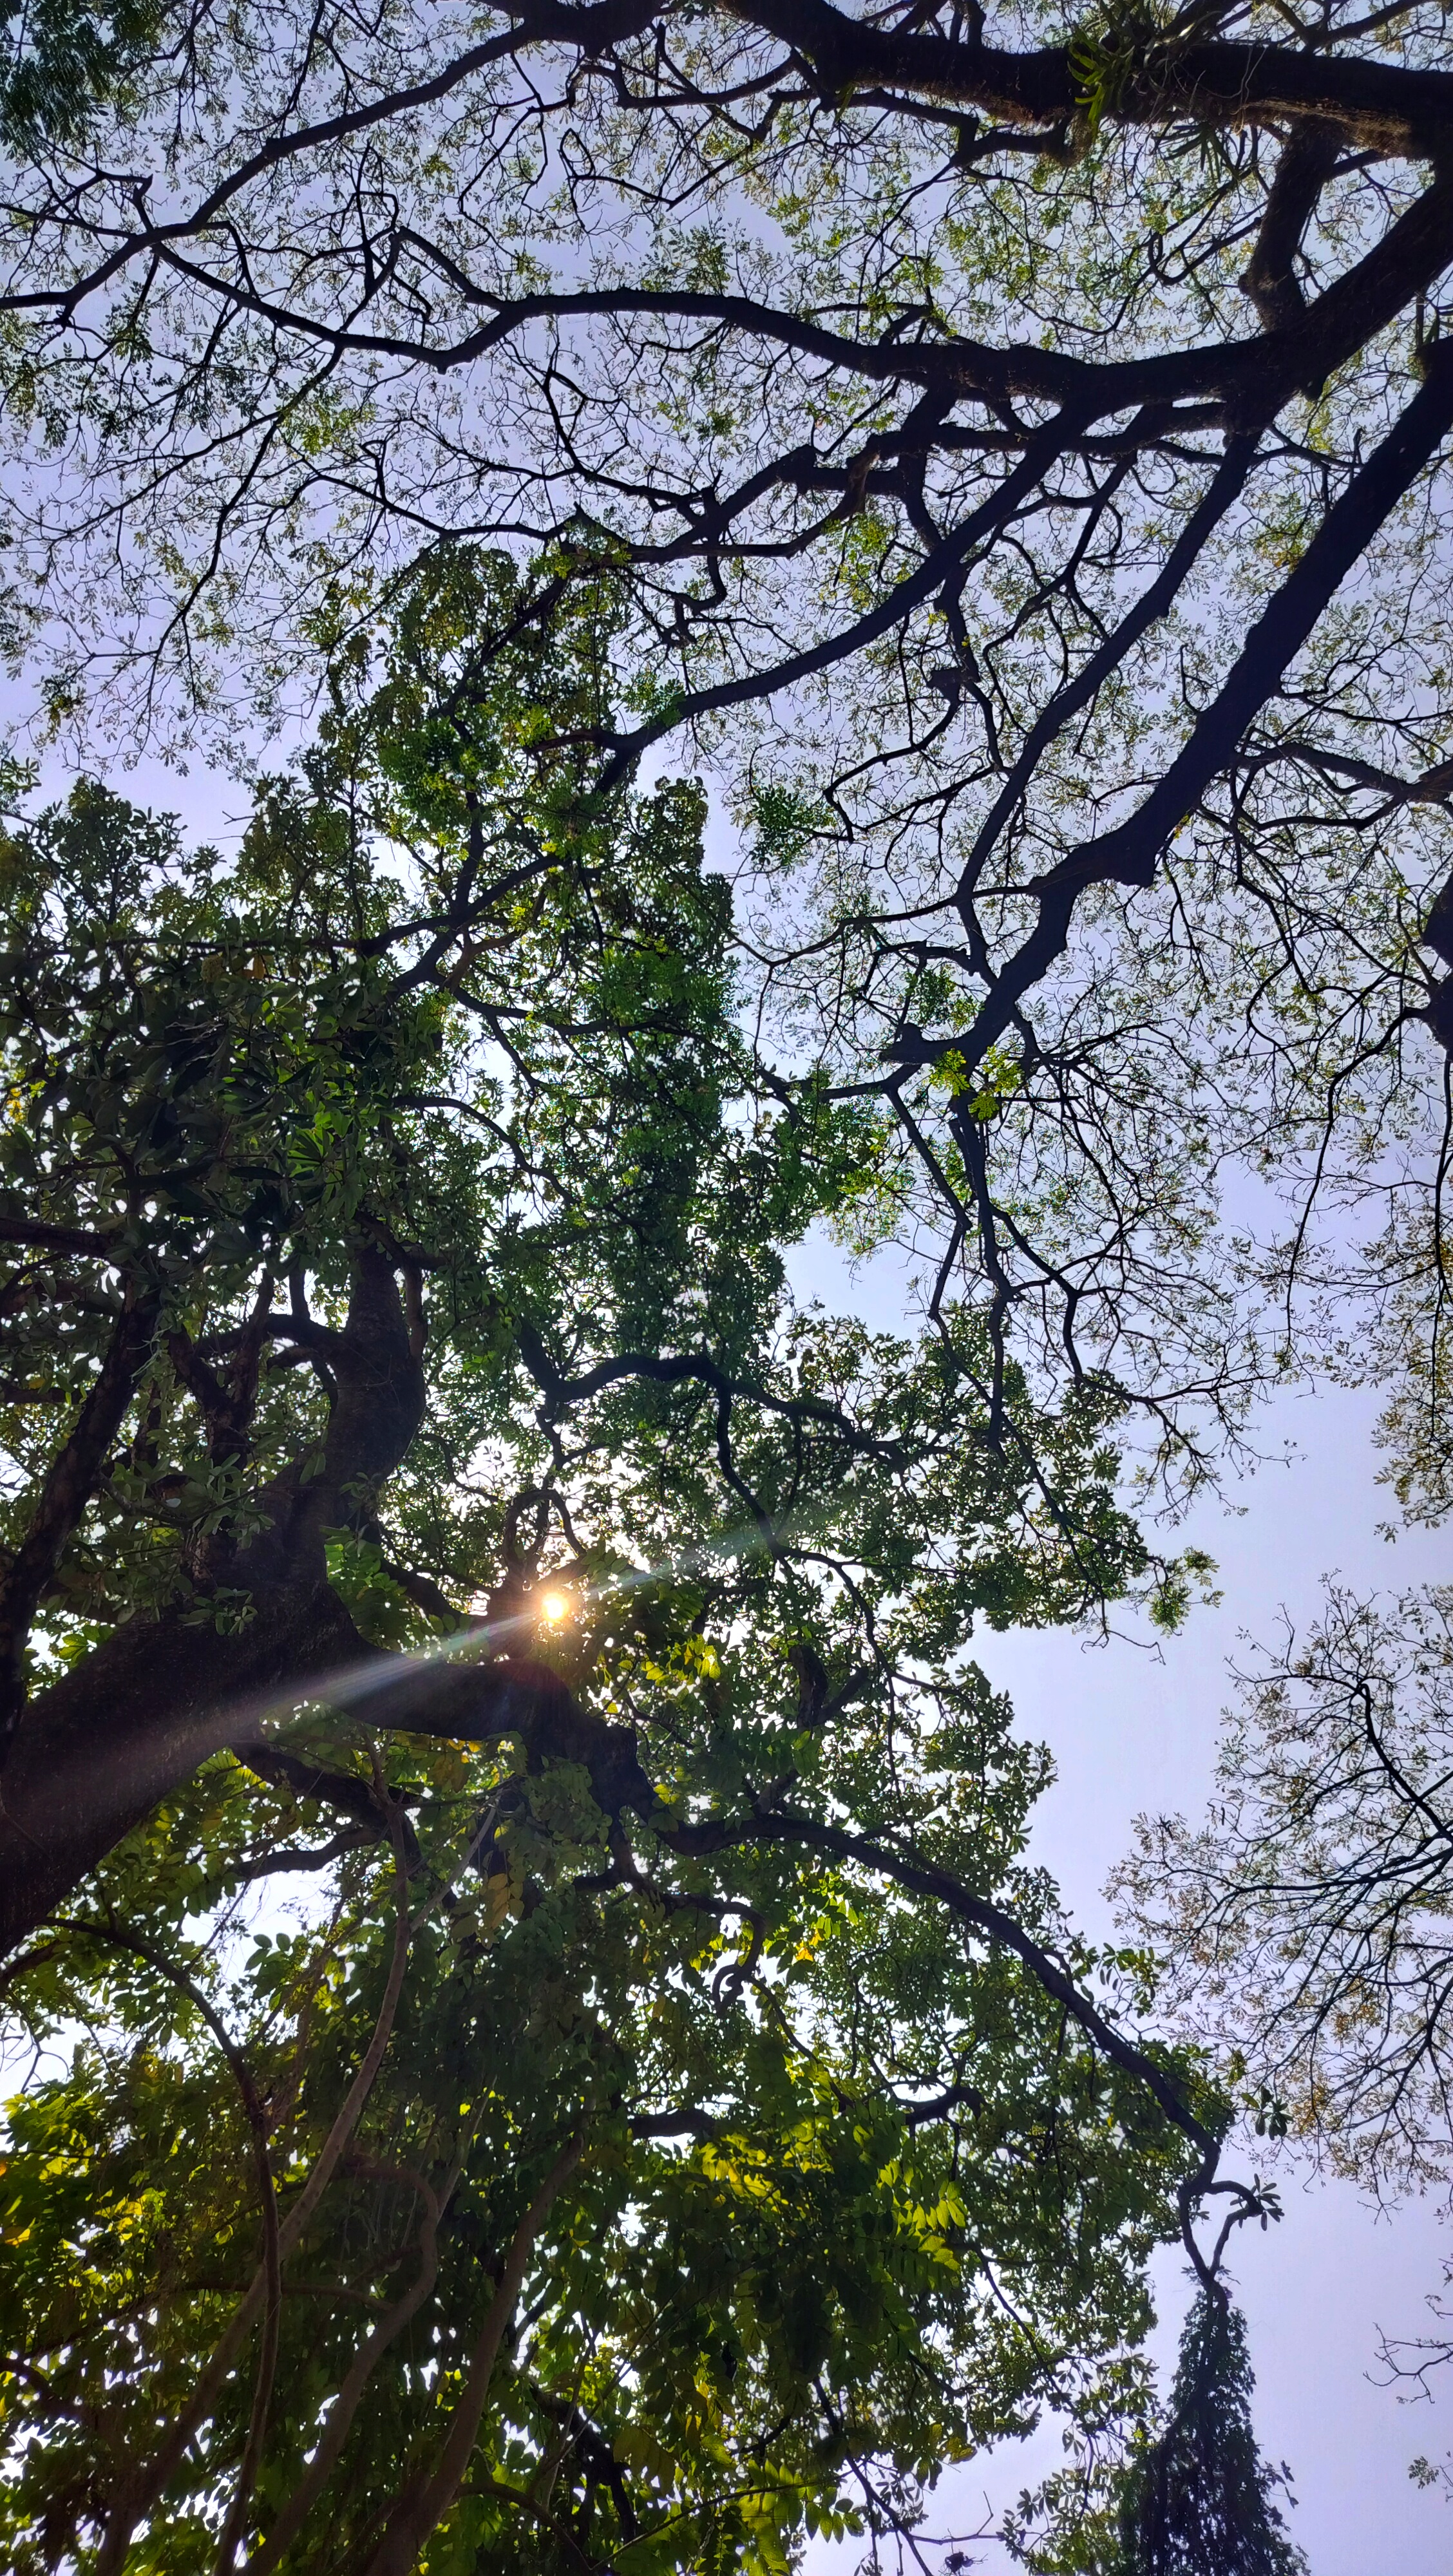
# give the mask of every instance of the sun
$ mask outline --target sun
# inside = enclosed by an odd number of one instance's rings
[[[538,1606],[540,1614],[545,1624],[551,1627],[558,1626],[568,1618],[570,1611],[570,1604],[566,1595],[560,1591],[550,1590],[541,1595]]]

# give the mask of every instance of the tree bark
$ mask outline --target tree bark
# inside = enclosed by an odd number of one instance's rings
[[[517,1733],[534,1765],[549,1756],[586,1763],[603,1805],[654,1804],[628,1728],[608,1728],[579,1708],[553,1671],[527,1660],[436,1659],[386,1654],[368,1645],[327,1580],[326,1534],[368,1520],[376,1491],[406,1455],[424,1412],[424,1381],[392,1263],[366,1245],[357,1252],[348,1321],[327,1340],[335,1394],[320,1451],[292,1461],[260,1499],[267,1525],[219,1570],[229,1595],[248,1612],[241,1628],[186,1624],[180,1615],[130,1621],[20,1712],[11,1757],[0,1782],[0,1955],[31,1935],[117,1842],[217,1751],[256,1744],[267,1720],[313,1698],[358,1711],[374,1729],[399,1728],[479,1741]]]
[[[5,1807],[0,1820],[0,1956],[31,1935],[108,1851],[211,1755],[230,1746],[246,1756],[265,1719],[312,1698],[355,1713],[373,1730],[401,1729],[475,1742],[517,1736],[533,1769],[550,1757],[584,1764],[603,1807],[653,1810],[656,1796],[637,1759],[633,1732],[590,1716],[548,1667],[520,1658],[469,1662],[388,1654],[368,1646],[325,1582],[299,1598],[282,1597],[263,1609],[239,1637],[167,1623],[134,1623],[124,1628],[30,1708],[4,1781]],[[316,1773],[313,1794],[328,1797],[325,1775]]]

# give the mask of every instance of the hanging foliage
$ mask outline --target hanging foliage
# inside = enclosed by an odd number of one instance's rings
[[[1290,2471],[1268,2466],[1258,2450],[1250,2412],[1253,2381],[1243,2317],[1222,2291],[1201,2287],[1186,2323],[1167,2422],[1157,2438],[1146,2446],[1127,2476],[1121,2510],[1122,2576],[1304,2576],[1306,2560],[1290,2539],[1278,2496],[1289,2495]]]

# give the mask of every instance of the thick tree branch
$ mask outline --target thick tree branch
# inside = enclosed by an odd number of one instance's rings
[[[1426,380],[1389,435],[1334,503],[1305,553],[1259,617],[1222,687],[1197,720],[1181,751],[1131,819],[1075,850],[1030,886],[1039,907],[1034,928],[996,975],[973,1027],[952,1042],[970,1069],[1013,1027],[1018,1006],[1064,953],[1076,904],[1089,888],[1101,885],[1149,886],[1163,849],[1217,775],[1227,768],[1247,727],[1271,697],[1341,583],[1442,444],[1453,424],[1453,348],[1439,347],[1430,356]]]
[[[1206,490],[1172,545],[1160,573],[1068,684],[1057,693],[1034,722],[986,820],[977,833],[958,886],[956,900],[965,909],[1003,831],[1015,813],[1046,750],[1078,712],[1091,704],[1106,680],[1116,671],[1149,628],[1167,615],[1202,550],[1241,493],[1257,451],[1254,433],[1232,438]]]
[[[1058,2002],[1112,2064],[1144,2085],[1165,2117],[1204,2155],[1216,2151],[1216,2136],[1190,2107],[1170,2073],[1117,2032],[1054,1959],[1007,1912],[970,1892],[952,1873],[839,1826],[779,1809],[757,1817],[674,1826],[658,1820],[654,1828],[669,1849],[694,1857],[751,1844],[796,1843],[839,1860],[855,1862],[893,1881],[910,1893],[930,1897],[981,1936],[1019,1956],[1045,1992]]]
[[[1334,129],[1310,121],[1294,128],[1282,153],[1267,201],[1254,250],[1240,281],[1268,333],[1293,326],[1305,310],[1305,299],[1295,275],[1294,262],[1307,226],[1338,157],[1339,137]]]
[[[113,1264],[118,1260],[118,1241],[123,1229],[118,1225],[114,1232],[64,1227],[7,1213],[0,1213],[0,1242],[18,1246],[101,1258]]]
[[[134,1390],[151,1354],[159,1309],[158,1292],[131,1284],[105,1359],[82,1405],[75,1424],[45,1476],[27,1531],[0,1580],[0,1766],[8,1760],[24,1705],[22,1661],[32,1621],[68,1542],[92,1499],[100,1470],[128,1409]]]
[[[516,1342],[525,1365],[553,1408],[563,1409],[585,1402],[615,1386],[637,1380],[663,1385],[699,1384],[721,1400],[739,1399],[789,1419],[815,1422],[836,1432],[848,1447],[865,1454],[891,1459],[904,1455],[902,1442],[876,1440],[829,1400],[804,1394],[776,1395],[755,1380],[734,1378],[703,1353],[657,1355],[638,1351],[621,1352],[576,1377],[568,1377],[554,1363],[540,1335],[526,1323],[516,1325]]]
[[[322,1768],[287,1752],[283,1747],[259,1741],[235,1743],[230,1747],[238,1761],[260,1778],[290,1787],[300,1799],[315,1800],[351,1817],[370,1839],[386,1841],[395,1830],[399,1833],[408,1866],[412,1872],[421,1860],[416,1837],[402,1806],[396,1801],[386,1810],[372,1781],[361,1774],[340,1773]],[[319,1865],[314,1855],[305,1855],[303,1865]]]
[[[367,2576],[410,2576],[419,2552],[456,2495],[467,2471],[488,2394],[501,2341],[512,2320],[534,2248],[561,2189],[579,2164],[586,2142],[582,2132],[572,2137],[557,2156],[512,2236],[499,2281],[468,2364],[435,2468],[399,2499],[379,2545],[368,2564]]]
[[[1147,48],[1145,64],[1115,102],[1116,121],[1163,126],[1182,120],[1202,125],[1259,125],[1310,119],[1334,125],[1347,141],[1413,157],[1433,158],[1446,151],[1453,126],[1453,74],[1271,45],[1214,41]],[[1069,125],[1080,105],[1080,85],[1067,45],[1015,53],[925,32],[893,32],[849,17],[824,0],[732,0],[732,15],[771,34],[814,68],[834,100],[864,86],[979,109],[1007,121],[1049,127]]]

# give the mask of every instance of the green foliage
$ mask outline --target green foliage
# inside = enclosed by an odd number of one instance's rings
[[[604,707],[610,588],[537,618],[506,564],[461,551],[417,576],[387,637],[335,664],[328,717],[298,773],[267,783],[234,863],[92,786],[12,831],[0,857],[6,1098],[0,1204],[31,1223],[4,1293],[4,1439],[16,1466],[5,1535],[14,1546],[110,1342],[123,1293],[156,1300],[156,1343],[46,1591],[29,1650],[37,1684],[107,1649],[175,1658],[195,1627],[267,1627],[267,1547],[318,1498],[318,1566],[359,1664],[273,1678],[246,1743],[181,1779],[5,1972],[5,2010],[34,2073],[10,2107],[0,2196],[4,2558],[23,2576],[105,2563],[197,2576],[234,2542],[256,2570],[365,2568],[389,2513],[443,2455],[512,2241],[525,2228],[522,2285],[458,2480],[417,2563],[428,2568],[772,2576],[811,2534],[911,2526],[938,2471],[1055,2408],[1087,2443],[1140,2420],[1146,2256],[1167,2230],[1189,2149],[1132,2072],[1109,2065],[1015,1953],[891,1884],[841,1838],[872,1835],[1012,1913],[1120,2012],[1143,2003],[1144,1966],[1076,1946],[1024,1844],[1047,1764],[968,1657],[974,1625],[1067,1620],[1162,1573],[1116,1502],[1110,1390],[1092,1378],[1051,1418],[1010,1369],[990,1437],[991,1353],[978,1320],[953,1308],[919,1345],[790,1302],[783,1248],[849,1188],[856,1128],[811,1081],[756,1091],[728,959],[729,890],[703,868],[697,789],[593,790],[568,751],[570,712]],[[327,1460],[361,1246],[409,1285],[419,1397],[399,1454],[335,1492]],[[375,1653],[407,1646],[500,1662],[577,1733],[370,1734]],[[283,2246],[275,2339],[260,2295],[274,2204]],[[651,1784],[634,1805],[608,1793],[601,1746]]]
[[[198,1549],[255,1519],[269,1477],[320,1437],[327,1394],[298,1349],[265,1342],[246,1440],[211,1442],[188,1354],[219,1367],[243,1346],[247,1317],[301,1279],[325,1325],[341,1322],[356,1235],[422,1249],[428,1283],[429,1414],[394,1496],[399,1542],[463,1600],[497,1576],[501,1513],[460,1482],[483,1441],[498,1441],[521,1488],[560,1454],[521,1364],[520,1329],[567,1371],[614,1351],[700,1350],[811,1417],[739,1414],[737,1470],[761,1510],[806,1538],[834,1527],[863,1565],[868,1605],[913,1577],[924,1652],[944,1653],[976,1609],[997,1622],[1074,1615],[1142,1571],[1145,1551],[1114,1503],[1108,1391],[1093,1384],[1012,1458],[974,1428],[989,1355],[967,1316],[919,1350],[783,1306],[782,1246],[853,1190],[864,1119],[809,1079],[775,1107],[759,1097],[733,1013],[728,888],[702,870],[700,795],[673,781],[640,798],[586,794],[565,755],[534,751],[544,723],[600,689],[601,635],[593,617],[535,631],[490,662],[488,694],[460,715],[471,639],[508,610],[508,577],[495,561],[445,557],[407,598],[376,688],[346,670],[302,773],[266,784],[234,866],[90,783],[0,845],[0,1029],[6,1048],[8,1114],[0,1134],[0,1196],[34,1222],[104,1237],[120,1269],[162,1295],[163,1325],[127,1441],[62,1563],[36,1648],[66,1655],[78,1620],[105,1626],[145,1605],[216,1599],[198,1577]],[[8,1288],[2,1434],[24,1473],[6,1509],[12,1530],[114,1328],[114,1299],[79,1289],[65,1256],[37,1246]],[[601,1393],[577,1467],[597,1505],[670,1452],[674,1499],[652,1498],[652,1555],[703,1542],[718,1502],[716,1403],[707,1390],[626,1373]],[[755,1520],[739,1484],[729,1527]],[[1009,1393],[1031,1427],[1022,1379]]]
[[[754,831],[753,864],[763,872],[789,871],[798,865],[831,819],[821,802],[793,785],[769,781],[753,788],[747,814]]]
[[[116,0],[112,7],[98,11],[81,0],[26,0],[6,10],[0,24],[0,141],[21,158],[54,142],[73,146],[81,140],[99,107],[118,98],[155,40],[163,13],[158,0]]]
[[[1119,118],[1136,83],[1163,74],[1173,59],[1178,30],[1173,14],[1158,11],[1143,0],[1113,0],[1113,4],[1093,12],[1072,31],[1066,49],[1078,106],[1091,143],[1097,138],[1103,122]]]
[[[438,2200],[438,2273],[369,2381],[327,2498],[283,2563],[311,2569],[350,2549],[439,2438],[510,2232],[563,2135],[582,2127],[587,2152],[530,2276],[528,2324],[499,2371],[469,2479],[426,2564],[569,2569],[577,2549],[630,2569],[784,2569],[803,2531],[863,2530],[866,2500],[851,2467],[877,2458],[911,2482],[1030,2422],[1047,2397],[1075,2410],[1102,2402],[1095,2369],[1144,2328],[1141,2270],[1178,2157],[1129,2087],[1064,2041],[1056,2012],[1012,1963],[975,1959],[939,1926],[846,1873],[767,1861],[612,1886],[603,1822],[582,1782],[459,1754],[441,1789],[437,1756],[395,1749],[388,1768],[424,1843],[407,1982],[391,2048],[344,2163],[289,2265],[258,2528],[262,2535],[297,2483],[365,2332],[428,2267],[424,2222]],[[249,1932],[236,1901],[259,1854],[299,1829],[295,1806],[227,1761],[206,1771],[100,1874],[77,1928],[45,1939],[11,1997],[37,2041],[87,2035],[12,2105],[0,2202],[8,2256],[0,2295],[12,2477],[5,2493],[7,2561],[27,2575],[87,2546],[125,2471],[183,2405],[261,2256],[248,2131],[228,2069],[186,1998],[107,1934],[117,1923],[177,1959],[223,2009],[267,2107],[272,2171],[284,2211],[318,2156],[378,2009],[393,1933],[390,1865],[365,1852],[344,1860],[328,1893]],[[928,1848],[996,1885],[1018,1844],[1042,1767],[1012,1741],[1007,1708],[973,1685],[936,1739],[897,1732]],[[208,2568],[252,2397],[246,2369],[231,2376],[135,2557],[140,2567]],[[671,1731],[690,1747],[680,1797],[742,1764],[755,1736],[736,1689],[693,1729],[679,1649]],[[862,1793],[889,1753],[872,1728],[848,1756],[822,1759],[822,1803]],[[964,2093],[952,2119],[910,2116],[947,2070]],[[487,1859],[462,1864],[488,1818]]]

